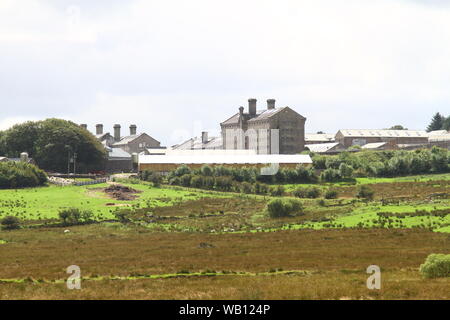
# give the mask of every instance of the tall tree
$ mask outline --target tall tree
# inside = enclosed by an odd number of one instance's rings
[[[47,120],[35,122],[28,122],[17,125],[6,131],[4,139],[8,157],[18,157],[21,152],[27,152],[37,162],[38,166],[45,170],[66,172],[69,156],[77,152],[77,172],[88,172],[94,170],[100,170],[104,168],[104,162],[106,158],[106,152],[102,144],[93,135],[76,124],[72,122],[59,119],[47,119]]]
[[[443,126],[445,118],[438,112],[433,116],[431,122],[427,128],[427,132],[438,130],[441,130]]]
[[[448,116],[445,120],[443,124],[442,129],[449,131],[450,131],[450,116]]]

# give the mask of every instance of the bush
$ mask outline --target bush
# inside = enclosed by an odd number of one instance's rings
[[[151,171],[152,170],[146,170],[140,173],[140,179],[148,182],[152,182],[153,186],[157,188],[159,188],[160,187],[163,180],[163,177],[159,173]]]
[[[190,184],[192,187],[197,188],[202,188],[204,185],[204,178],[200,176],[193,176],[191,179]]]
[[[20,227],[20,221],[17,217],[13,216],[7,216],[0,221],[0,223],[2,226],[2,230],[10,230],[19,229]]]
[[[190,174],[185,174],[180,177],[180,184],[184,187],[190,187],[191,185],[192,175]]]
[[[215,184],[214,186],[216,190],[223,191],[230,191],[233,185],[233,182],[231,178],[229,177],[216,177],[215,180]]]
[[[254,185],[254,192],[257,194],[268,194],[269,190],[269,186],[268,185],[257,182]]]
[[[14,162],[4,162],[0,163],[0,189],[22,188],[29,187],[34,187],[43,185],[47,182],[47,177],[45,173],[34,165],[22,162]]]
[[[369,186],[363,185],[358,188],[358,192],[356,195],[357,199],[358,198],[369,200],[372,200],[374,196],[374,192]]]
[[[328,189],[325,193],[324,195],[325,199],[336,199],[338,196],[338,191],[334,189]]]
[[[319,188],[315,187],[309,187],[307,188],[300,188],[296,189],[293,193],[294,196],[300,198],[310,198],[312,199],[320,197],[321,191]]]
[[[179,167],[174,171],[173,170],[173,175],[177,177],[181,177],[183,176],[191,173],[191,171],[189,167],[185,165],[183,165]]]
[[[303,214],[303,206],[300,201],[291,199],[287,200],[279,199],[274,199],[269,202],[267,206],[267,210],[270,217],[274,218],[285,217],[289,216],[293,214]]]
[[[335,182],[340,180],[341,178],[341,176],[339,170],[330,168],[328,168],[322,172],[320,176],[320,180],[324,182]]]
[[[342,178],[347,178],[345,179],[352,178],[353,172],[354,171],[353,167],[345,163],[341,163],[339,167],[339,173]]]
[[[284,192],[285,192],[285,188],[281,185],[277,185],[279,186],[272,187],[270,188],[270,192],[271,196],[283,196]]]
[[[93,215],[92,211],[88,210],[83,211],[77,208],[71,208],[67,209],[64,209],[60,210],[58,214],[60,219],[62,220],[63,225],[67,226],[72,225],[76,225],[84,223],[89,223],[93,221]]]
[[[240,191],[243,193],[249,194],[253,192],[253,187],[251,183],[247,182],[244,182],[240,184]]]
[[[201,174],[204,176],[212,176],[214,172],[212,168],[210,166],[206,165],[202,166],[201,170]]]
[[[424,264],[420,265],[420,273],[427,278],[450,277],[450,254],[444,255],[446,254],[430,254],[427,258]]]

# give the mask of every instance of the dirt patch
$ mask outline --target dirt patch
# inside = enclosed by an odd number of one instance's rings
[[[125,201],[129,201],[134,200],[137,198],[137,194],[141,193],[141,191],[133,189],[132,188],[116,184],[114,184],[104,189],[104,192],[112,198],[116,200]]]

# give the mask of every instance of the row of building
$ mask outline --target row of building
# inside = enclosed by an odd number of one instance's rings
[[[429,148],[435,145],[450,149],[450,133],[444,130],[431,132],[412,130],[386,130],[352,129],[340,130],[335,134],[320,133],[312,134],[305,133],[306,118],[288,106],[277,107],[274,99],[267,100],[267,105],[262,109],[257,109],[257,99],[248,99],[247,111],[242,105],[232,116],[220,123],[221,131],[221,136],[209,136],[208,132],[202,132],[200,136],[192,138],[170,147],[163,147],[159,141],[146,133],[137,133],[137,125],[130,125],[129,134],[123,135],[119,124],[114,125],[113,133],[105,132],[102,124],[96,125],[95,135],[102,143],[108,152],[109,156],[107,171],[131,171],[133,167],[133,154],[140,162],[145,161],[152,163],[164,161],[164,165],[172,163],[179,164],[185,156],[193,159],[197,156],[206,163],[208,159],[224,163],[236,161],[238,154],[241,162],[270,161],[267,157],[263,159],[262,155],[299,155],[302,151],[307,150],[315,153],[334,154],[347,150],[356,151],[367,149],[374,150],[383,150]],[[298,157],[299,163],[310,160]],[[294,158],[290,158],[288,163],[295,162]],[[82,128],[89,129],[83,123]]]

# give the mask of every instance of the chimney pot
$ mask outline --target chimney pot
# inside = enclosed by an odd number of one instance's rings
[[[240,106],[242,107],[239,107],[239,111],[240,115],[243,115],[244,111],[244,107]]]
[[[97,124],[96,127],[96,134],[99,135],[103,134],[103,124]]]
[[[205,144],[208,142],[208,132],[202,132],[202,143]]]
[[[272,109],[275,109],[275,104],[276,100],[274,99],[268,99],[267,102],[267,108],[268,110]]]
[[[135,125],[130,125],[130,135],[136,135],[137,133],[137,126]]]
[[[249,113],[251,116],[255,116],[256,115],[256,111],[257,99],[251,98],[248,100],[249,104]]]
[[[116,142],[120,141],[121,139],[121,128],[120,124],[116,124],[115,126],[114,124],[114,138]]]

